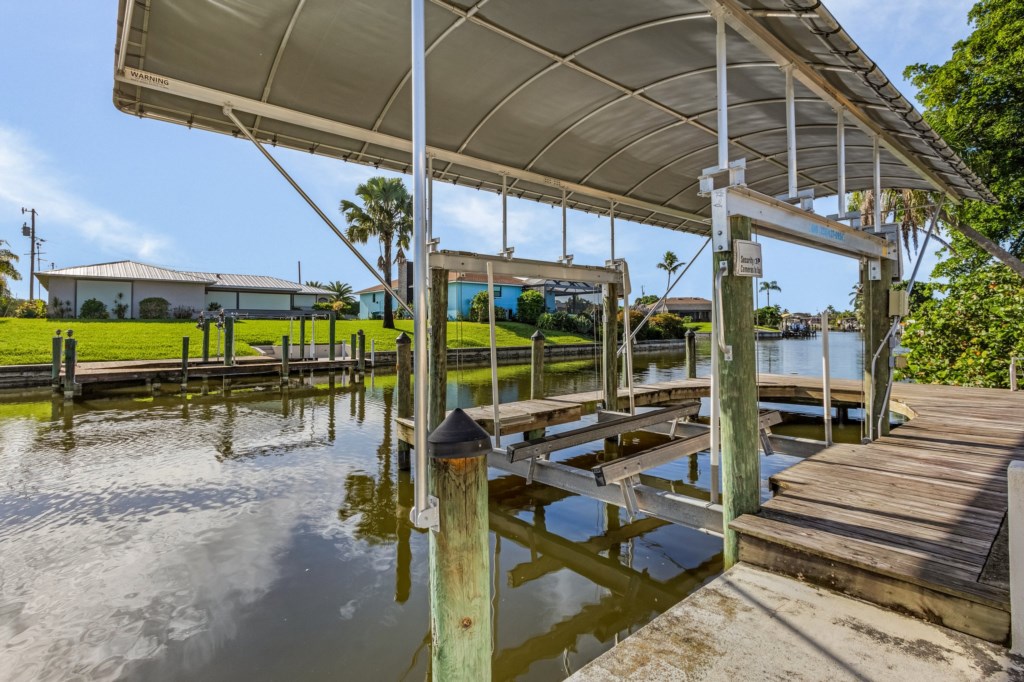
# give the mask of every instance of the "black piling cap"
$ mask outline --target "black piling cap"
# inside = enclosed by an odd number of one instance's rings
[[[396,338],[396,344],[403,345],[411,343],[411,338],[404,331]]]
[[[467,458],[479,456],[491,449],[491,439],[487,432],[460,408],[456,408],[445,419],[428,437],[428,453],[432,458],[445,459]]]

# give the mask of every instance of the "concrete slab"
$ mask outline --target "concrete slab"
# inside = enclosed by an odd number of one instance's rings
[[[816,682],[824,680],[892,680],[912,682],[1024,680],[1024,658],[1012,656],[1002,647],[786,577],[740,564],[680,603],[569,678],[576,682],[699,680]]]

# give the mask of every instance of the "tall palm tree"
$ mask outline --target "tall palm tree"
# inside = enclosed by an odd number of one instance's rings
[[[770,298],[771,291],[782,292],[781,288],[775,280],[769,281],[762,281],[759,288],[759,292],[765,292],[767,296],[767,306],[771,307]]]
[[[8,278],[15,281],[21,280],[21,276],[13,264],[20,259],[16,254],[4,245],[11,246],[6,240],[0,240],[0,295],[5,297],[10,296],[10,291],[8,285]]]
[[[897,189],[883,189],[881,201],[881,213],[883,221],[891,221],[899,224],[904,245],[909,253],[913,242],[913,252],[919,249],[918,233],[926,229],[935,209],[938,195],[921,190]],[[848,209],[860,211],[861,216],[862,227],[873,227],[875,202],[874,190],[866,190],[861,192],[853,192],[850,197]]]
[[[401,179],[397,178],[391,179],[379,176],[371,178],[357,187],[355,194],[362,202],[362,206],[348,200],[341,200],[340,209],[348,224],[347,237],[354,242],[365,244],[372,237],[379,241],[380,253],[377,265],[386,282],[391,282],[393,248],[408,249],[412,233],[413,207],[412,198]],[[384,298],[383,326],[394,330],[393,299],[387,294]]]
[[[346,309],[355,303],[355,299],[352,287],[348,284],[340,281],[334,281],[329,284],[322,287],[333,292],[332,301],[345,303]]]
[[[325,287],[324,283],[318,280],[310,280],[305,282],[305,286],[317,288],[324,289]]]
[[[657,264],[657,268],[665,270],[667,275],[667,281],[666,292],[671,286],[672,275],[680,268],[684,265],[672,251],[666,251],[661,262]]]

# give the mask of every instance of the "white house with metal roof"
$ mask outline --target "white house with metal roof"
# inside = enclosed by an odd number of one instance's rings
[[[129,318],[139,318],[139,302],[147,298],[156,297],[167,299],[172,310],[183,306],[197,313],[214,307],[251,312],[278,312],[310,309],[319,300],[326,301],[334,292],[270,276],[182,271],[130,261],[113,262],[38,272],[34,274],[46,291],[48,303],[54,305],[66,304],[78,315],[84,302],[93,298],[102,301],[111,310],[119,302],[129,305]]]

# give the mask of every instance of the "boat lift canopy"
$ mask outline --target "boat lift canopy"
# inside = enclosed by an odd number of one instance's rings
[[[425,11],[428,148],[435,179],[499,192],[505,175],[511,195],[559,205],[567,189],[569,207],[606,214],[613,207],[618,218],[707,235],[712,201],[699,191],[698,177],[717,162],[716,15],[723,16],[727,29],[728,127],[729,157],[746,159],[746,186],[766,196],[786,194],[788,133],[795,133],[798,188],[823,196],[837,193],[840,174],[837,111],[845,127],[845,183],[850,190],[872,188],[874,142],[878,139],[881,186],[943,191],[950,199],[992,199],[985,187],[816,0],[677,0],[628,4],[614,0],[430,0]],[[235,135],[240,131],[221,109],[228,104],[260,141],[404,172],[411,171],[410,19],[407,0],[310,0],[190,2],[120,0],[114,104],[127,113]],[[787,131],[787,79],[792,78],[793,130]]]

